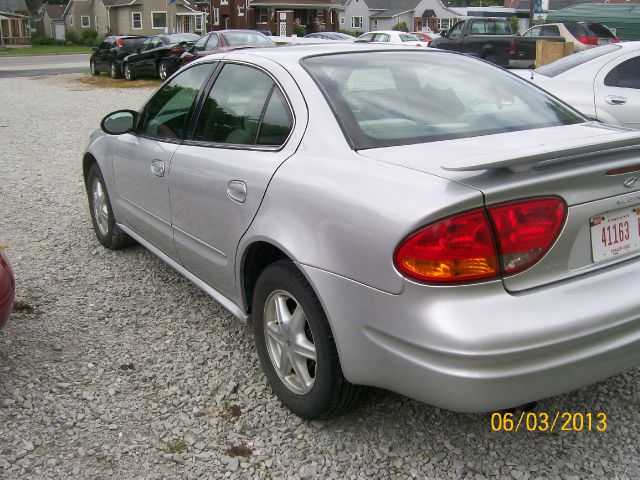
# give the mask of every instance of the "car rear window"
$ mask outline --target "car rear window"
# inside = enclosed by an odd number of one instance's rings
[[[584,122],[581,116],[522,80],[496,67],[466,56],[435,52],[408,52],[387,51],[383,52],[350,53],[317,56],[304,59],[300,62],[318,84],[352,148],[357,150],[469,137]]]
[[[182,34],[173,34],[167,37],[169,40],[171,44],[177,44],[181,42],[190,42],[192,43],[196,41],[200,38],[200,36],[195,34],[184,33]]]
[[[554,77],[570,70],[571,69],[604,55],[613,52],[621,47],[618,45],[612,45],[607,45],[585,50],[560,59],[547,65],[541,67],[535,70],[536,73],[549,77]]]
[[[146,37],[143,37],[139,38],[125,38],[121,39],[122,41],[123,49],[130,50],[132,51],[137,49],[146,39]]]
[[[596,36],[602,38],[616,38],[613,34],[608,28],[603,25],[599,23],[590,23],[581,25],[589,31],[590,31],[591,35]]]
[[[251,45],[256,45],[271,46],[275,45],[274,42],[262,34],[255,32],[226,32],[224,36],[228,45],[234,47],[234,46]]]

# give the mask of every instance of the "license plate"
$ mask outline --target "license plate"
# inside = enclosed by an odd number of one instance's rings
[[[625,208],[596,216],[590,219],[591,231],[592,257],[594,262],[599,262],[640,250],[640,208]]]

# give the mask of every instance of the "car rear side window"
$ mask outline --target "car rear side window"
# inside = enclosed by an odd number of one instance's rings
[[[597,58],[615,51],[621,47],[617,45],[606,45],[595,48],[585,50],[560,59],[547,65],[541,67],[535,70],[536,73],[549,77],[554,77],[570,70],[571,69]]]
[[[142,135],[158,139],[171,141],[184,138],[190,115],[198,92],[213,69],[212,64],[199,64],[182,72],[160,88],[148,102],[141,112],[137,130]]]
[[[605,78],[604,85],[622,88],[627,88],[640,89],[640,56],[626,61],[617,66],[610,71]]]
[[[273,105],[269,104],[270,111],[268,117],[265,113],[265,106],[277,88],[273,80],[265,73],[255,68],[243,65],[227,64],[223,68],[206,99],[196,125],[193,140],[238,145],[270,144],[279,138],[277,133],[283,122],[282,115],[278,113],[277,94]],[[263,115],[271,124],[261,130]]]
[[[125,38],[121,39],[122,41],[123,49],[129,51],[133,51],[137,49],[137,48],[147,39],[143,37],[141,38]]]
[[[585,121],[581,116],[520,79],[495,67],[465,56],[436,52],[403,52],[393,51],[324,55],[303,59],[302,64],[318,84],[354,150],[420,143],[577,123]]]

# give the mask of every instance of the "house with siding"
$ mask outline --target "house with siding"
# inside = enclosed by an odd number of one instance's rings
[[[31,29],[30,25],[31,15],[27,6],[25,0],[0,0],[0,45],[17,45],[30,43]]]
[[[38,20],[41,29],[40,33],[44,36],[56,39],[57,40],[65,40],[65,21],[63,16],[66,6],[64,5],[43,5],[41,11],[41,16]]]
[[[99,36],[116,35],[151,35],[172,32],[195,33],[200,34],[206,32],[206,12],[198,9],[197,5],[186,0],[177,0],[171,4],[167,4],[166,0],[70,0],[66,7],[63,16],[67,29],[73,31],[77,39],[82,37],[84,30],[91,29],[97,31]]]
[[[391,30],[394,25],[405,22],[410,31],[418,31],[428,27],[434,31],[438,31],[449,28],[462,14],[453,9],[445,7],[441,0],[347,0],[342,2],[337,6],[339,19],[339,28],[361,32],[376,30]]]

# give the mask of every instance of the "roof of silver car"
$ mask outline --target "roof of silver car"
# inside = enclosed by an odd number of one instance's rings
[[[324,55],[338,53],[354,53],[368,51],[426,51],[427,47],[417,47],[398,45],[392,45],[361,43],[342,43],[337,42],[333,43],[290,45],[283,46],[254,48],[249,50],[237,50],[232,53],[235,55],[244,54],[256,57],[261,57],[271,59],[282,64],[294,64],[299,62],[303,58],[318,55]],[[215,54],[203,58],[202,60],[209,58],[223,58],[227,54]],[[441,52],[447,52],[443,50],[438,50]]]

